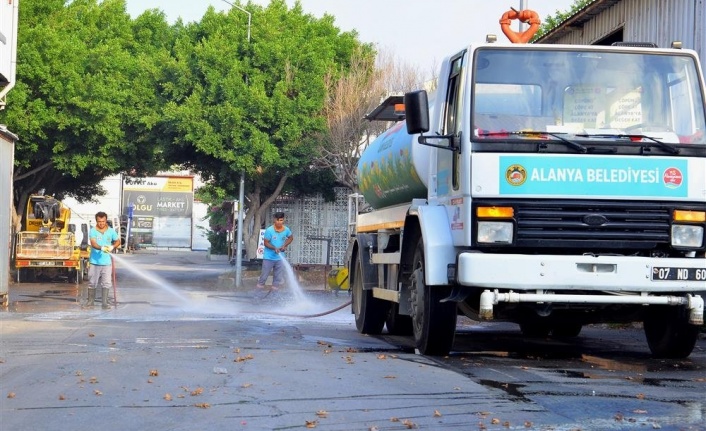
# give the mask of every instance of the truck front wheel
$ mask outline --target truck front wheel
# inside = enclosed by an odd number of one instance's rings
[[[650,351],[654,357],[659,358],[679,359],[688,357],[692,352],[698,338],[698,326],[689,324],[685,308],[675,306],[663,307],[651,306],[650,310],[644,320],[644,330]]]
[[[382,332],[388,312],[388,303],[380,299],[373,297],[372,290],[364,290],[364,284],[362,264],[358,259],[354,264],[354,270],[352,284],[352,305],[355,317],[356,327],[359,332],[364,334],[377,335]]]
[[[422,239],[419,239],[415,253],[413,263],[413,272],[410,287],[413,329],[416,346],[420,353],[425,355],[440,356],[448,355],[453,345],[456,327],[457,311],[457,303],[452,301],[440,302],[450,293],[450,289],[440,286],[431,287],[425,285],[424,268],[424,251]]]

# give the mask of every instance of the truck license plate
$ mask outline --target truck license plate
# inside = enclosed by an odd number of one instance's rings
[[[673,280],[682,281],[706,281],[706,268],[685,268],[663,267],[653,267],[652,272],[652,280],[655,281]]]

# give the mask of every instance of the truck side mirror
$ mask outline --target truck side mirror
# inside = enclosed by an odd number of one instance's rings
[[[427,91],[423,90],[419,90],[417,91],[409,92],[404,95],[405,116],[407,131],[410,134],[415,134],[429,131],[429,112]]]

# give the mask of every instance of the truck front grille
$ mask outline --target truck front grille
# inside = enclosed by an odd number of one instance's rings
[[[671,213],[676,207],[702,210],[706,209],[703,204],[687,205],[666,202],[594,201],[548,200],[520,200],[504,201],[474,201],[474,206],[479,205],[511,206],[515,208],[516,232],[515,247],[531,250],[552,248],[565,250],[592,252],[619,250],[621,254],[631,250],[636,251],[667,249],[670,245],[670,227]]]
[[[517,245],[521,247],[570,247],[575,246],[604,249],[655,249],[661,244],[668,245],[670,241],[670,208],[640,203],[622,202],[614,203],[544,202],[523,202],[516,206],[517,232]]]

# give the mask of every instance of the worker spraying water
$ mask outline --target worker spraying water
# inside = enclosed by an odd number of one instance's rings
[[[91,247],[89,261],[90,265],[88,271],[89,282],[86,291],[81,293],[82,298],[86,298],[81,302],[82,307],[93,307],[95,302],[97,289],[101,288],[101,304],[103,309],[109,309],[108,298],[110,289],[114,281],[114,267],[111,252],[120,245],[120,238],[116,231],[107,224],[107,213],[100,211],[95,216],[96,226],[91,228],[89,235],[89,239]]]
[[[292,242],[294,238],[291,230],[285,224],[285,217],[283,212],[276,212],[273,217],[273,224],[266,229],[264,233],[264,250],[261,274],[256,285],[258,289],[265,289],[265,283],[271,271],[273,274],[273,279],[272,290],[278,290],[284,286],[285,276],[286,271],[285,264],[285,253],[287,248]]]

